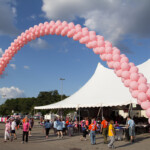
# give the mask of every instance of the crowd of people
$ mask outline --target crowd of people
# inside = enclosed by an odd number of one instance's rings
[[[94,119],[89,120],[88,118],[84,118],[86,119],[80,121],[76,119],[73,121],[69,118],[63,119],[59,117],[52,120],[44,120],[42,117],[39,123],[42,127],[45,134],[45,138],[48,139],[50,130],[53,129],[54,134],[59,138],[63,138],[65,134],[66,135],[72,136],[73,134],[74,133],[79,131],[82,132],[82,137],[80,138],[81,142],[83,140],[87,141],[87,135],[89,135],[90,136],[91,144],[94,145],[96,144],[96,134],[102,134],[104,138],[104,144],[108,144],[108,147],[113,149],[114,148],[115,148],[114,144],[115,140],[115,128],[119,126],[119,125],[116,121],[115,124],[113,120],[108,121],[103,117],[102,116],[102,120],[93,118]],[[22,143],[26,142],[27,144],[28,140],[28,137],[31,136],[31,131],[33,127],[34,123],[34,119],[33,118],[29,118],[26,116],[25,118],[20,121],[17,119],[11,118],[7,119],[7,121],[5,127],[4,142],[5,142],[9,139],[12,141],[17,139],[16,130],[20,129],[20,125],[21,125],[22,131]],[[126,126],[129,130],[129,134],[131,138],[131,142],[134,142],[135,130],[135,124],[133,120],[129,117],[127,117],[127,126]],[[108,143],[108,135],[110,139]]]

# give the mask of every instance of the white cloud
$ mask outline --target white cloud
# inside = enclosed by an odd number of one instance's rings
[[[3,53],[4,53],[1,47],[0,50],[0,56],[1,58]]]
[[[10,64],[10,68],[11,67],[15,70],[16,69],[16,65],[14,64]]]
[[[39,38],[34,41],[30,42],[30,45],[31,47],[39,50],[40,49],[46,49],[50,48],[50,45],[44,40],[40,38]]]
[[[125,1],[119,0],[54,0],[56,1],[50,0],[43,0],[43,3],[42,10],[44,13],[46,18],[55,20],[60,19],[61,21],[66,20],[66,21],[70,21],[74,20],[78,18],[82,18],[85,20],[84,25],[88,27],[90,30],[94,30],[98,33],[104,36],[106,40],[109,40],[115,44],[118,42],[116,41],[121,41],[126,35],[130,35],[141,38],[142,37],[150,37],[150,27],[149,29],[150,23],[150,11],[149,7],[150,5],[150,1],[148,0],[144,0],[140,1],[134,0],[130,1],[130,0]]]
[[[30,67],[25,65],[24,68],[24,69],[28,69],[26,70],[30,69]]]
[[[11,88],[7,87],[0,88],[0,103],[2,103],[7,99],[14,98],[25,97],[24,91],[19,89],[19,88],[13,86],[9,87]]]
[[[14,22],[16,21],[15,18],[17,16],[16,5],[16,0],[0,0],[0,23],[1,21],[0,26],[0,34],[15,35],[17,35],[19,32],[17,28],[15,27]]]

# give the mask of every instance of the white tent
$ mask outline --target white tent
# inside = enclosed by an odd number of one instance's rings
[[[132,98],[128,88],[125,87],[121,81],[121,78],[118,78],[115,74],[113,70],[106,68],[99,63],[98,64],[97,68],[94,74],[88,82],[81,88],[75,93],[69,97],[59,102],[52,104],[43,106],[35,107],[33,108],[36,109],[51,109],[70,108],[78,108],[97,107],[115,106],[119,106],[126,105],[132,103],[137,103],[136,99]],[[147,78],[148,79],[150,79],[150,60],[148,60],[148,61],[138,66],[140,72],[144,74]]]

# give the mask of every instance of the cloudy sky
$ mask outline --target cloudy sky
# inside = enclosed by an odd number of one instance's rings
[[[149,59],[150,55],[150,10],[149,8],[150,4],[149,0],[104,0],[52,0],[32,0],[28,1],[20,0],[0,0],[0,57],[14,39],[27,29],[33,26],[46,21],[57,20],[72,22],[76,24],[80,24],[84,27],[87,26],[90,30],[94,30],[98,34],[102,35],[105,39],[110,41],[129,57],[130,61],[135,63],[137,65],[142,63]],[[18,52],[7,67],[0,79],[0,104],[7,98],[20,97],[28,97],[37,96],[40,91],[48,91],[57,89],[61,93],[61,86],[60,77],[65,78],[64,84],[64,93],[67,95],[71,95],[87,82],[94,72],[98,62],[100,62],[105,66],[107,65],[103,62],[93,52],[82,45],[66,37],[56,36],[49,36],[41,37],[25,46]]]

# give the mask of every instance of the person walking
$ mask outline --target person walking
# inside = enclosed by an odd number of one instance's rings
[[[95,139],[96,135],[96,132],[97,128],[96,124],[94,124],[95,119],[92,119],[92,121],[90,125],[89,126],[90,134],[91,144],[94,145],[96,144],[96,137]]]
[[[47,120],[44,125],[46,134],[46,139],[48,139],[48,137],[51,125],[49,121],[50,120]]]
[[[83,137],[80,138],[80,140],[85,140],[86,142],[86,139],[87,141],[86,136],[88,132],[87,133],[87,128],[85,120],[84,119],[81,125],[82,129]]]
[[[108,135],[110,139],[110,143],[108,145],[109,148],[114,149],[115,149],[114,145],[115,139],[115,135],[114,122],[112,119],[109,123],[108,131]]]
[[[127,121],[127,128],[129,128],[129,134],[131,142],[132,144],[134,142],[135,132],[135,123],[133,119],[132,120],[130,116],[128,116],[127,119],[128,123]]]
[[[8,139],[10,139],[10,130],[11,128],[9,120],[6,121],[5,129],[4,138],[4,142],[7,142]]]
[[[104,144],[108,144],[107,138],[108,132],[108,123],[104,117],[102,119],[103,121],[101,123],[101,131],[104,137]]]
[[[29,126],[29,121],[26,117],[24,124],[23,122],[23,133],[22,140],[22,144],[24,144],[24,139],[26,135],[26,143],[28,143],[28,136],[30,124]]]

